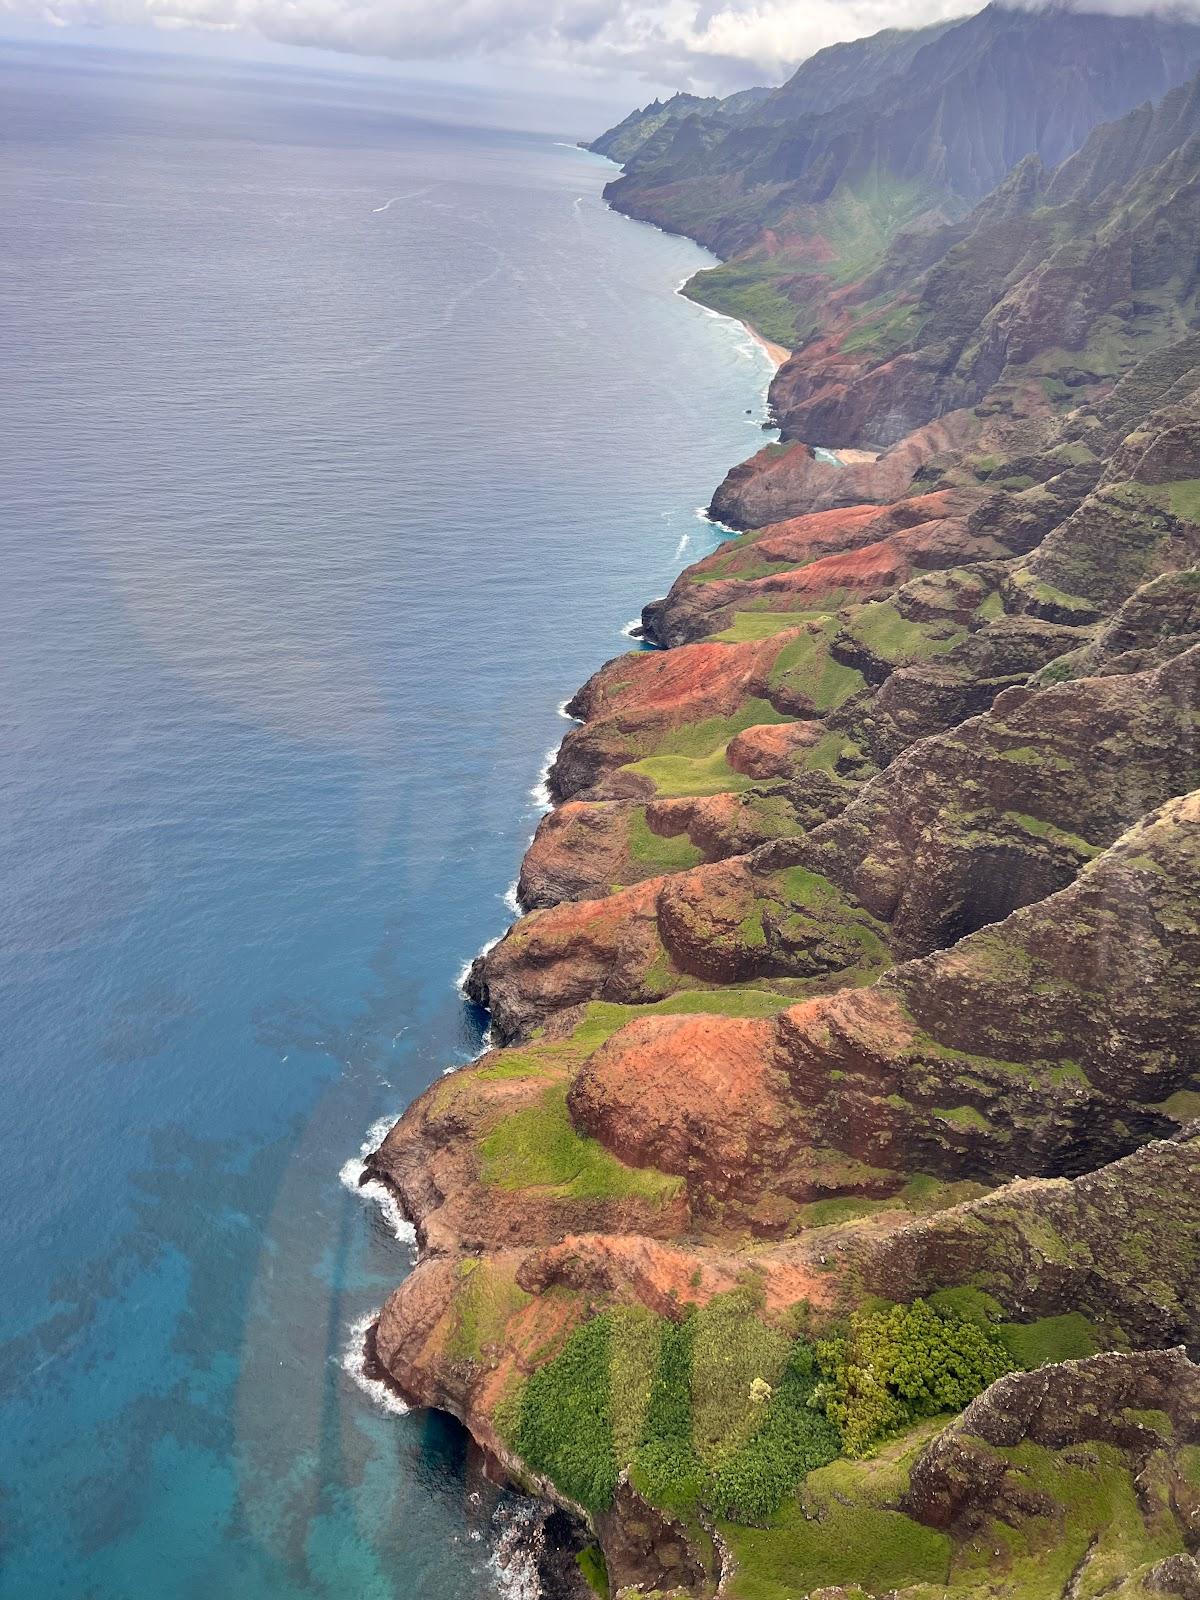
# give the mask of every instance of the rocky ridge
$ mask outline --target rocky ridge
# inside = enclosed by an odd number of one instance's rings
[[[570,1512],[596,1542],[584,1566],[607,1592],[765,1600],[977,1600],[1196,1595],[1200,1570],[1200,1296],[1200,336],[1178,328],[1133,363],[1032,408],[967,399],[959,416],[860,469],[824,469],[801,442],[766,458],[793,489],[744,473],[745,531],[688,570],[643,619],[656,649],[618,657],[581,688],[549,783],[554,798],[520,874],[522,915],[467,980],[502,1046],[435,1083],[401,1118],[367,1164],[416,1225],[421,1257],[368,1336],[374,1369],[418,1402],[454,1412],[508,1476]],[[1120,149],[1125,171],[1160,153],[1166,118],[1143,112],[1138,150]],[[990,210],[1013,216],[1044,180],[1027,173]],[[1088,155],[1079,193],[1115,158],[1112,142]],[[648,140],[678,139],[689,113],[663,118]]]

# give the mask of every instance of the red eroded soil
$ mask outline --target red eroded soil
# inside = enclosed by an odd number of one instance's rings
[[[817,742],[822,735],[823,727],[819,721],[755,725],[742,731],[730,743],[726,751],[727,764],[736,772],[758,779],[787,776],[797,755]]]

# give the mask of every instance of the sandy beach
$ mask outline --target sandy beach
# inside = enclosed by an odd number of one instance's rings
[[[765,350],[774,362],[777,368],[787,361],[793,353],[785,347],[769,340],[749,323],[742,323],[755,341]]]
[[[836,455],[844,465],[851,465],[874,462],[879,459],[879,452],[853,447],[844,448],[838,447],[832,449],[832,453]]]

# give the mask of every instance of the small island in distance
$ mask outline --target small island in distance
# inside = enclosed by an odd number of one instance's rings
[[[685,291],[781,348],[769,404],[781,437],[729,471],[710,508],[732,536],[643,610],[644,649],[607,663],[579,690],[517,891],[523,915],[471,968],[466,992],[490,1014],[494,1047],[420,1096],[365,1162],[416,1226],[421,1257],[366,1335],[370,1369],[412,1401],[454,1413],[505,1476],[552,1506],[542,1537],[545,1592],[766,1600],[1138,1600],[1200,1593],[1200,1308],[1200,26],[1179,18],[991,6],[970,18],[821,50],[782,87],[709,100],[683,94],[634,113],[590,146],[623,166],[606,193],[617,210],[703,242],[722,259]]]

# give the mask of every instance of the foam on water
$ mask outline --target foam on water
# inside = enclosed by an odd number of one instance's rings
[[[530,796],[538,809],[545,812],[553,808],[554,802],[549,787],[549,775],[559,750],[556,745],[548,751],[535,784],[530,791]]]
[[[528,1501],[514,1507],[504,1506],[497,1509],[495,1519],[499,1532],[492,1555],[488,1564],[503,1600],[541,1600],[543,1593],[538,1570],[538,1553],[544,1537],[544,1511],[536,1502]]]
[[[513,880],[506,889],[502,897],[504,905],[515,916],[521,916],[521,907],[517,895],[519,880]]]
[[[380,1313],[374,1311],[350,1324],[347,1343],[341,1361],[342,1368],[368,1397],[383,1410],[395,1416],[406,1416],[411,1409],[387,1384],[369,1375],[366,1370],[365,1335]]]
[[[695,507],[695,515],[697,520],[706,524],[712,529],[725,538],[733,538],[738,537],[738,531],[712,517],[707,507]]]
[[[453,1062],[442,1068],[441,1076],[449,1076],[478,1061],[494,1047],[494,1039],[493,1028],[490,1021],[481,1034],[479,1048],[466,1060],[459,1062]]]
[[[480,947],[475,956],[470,958],[464,962],[459,971],[455,981],[455,987],[462,992],[475,960],[486,955],[499,942],[503,935],[499,934],[487,941]]]
[[[340,1183],[359,1197],[377,1205],[390,1229],[398,1241],[406,1245],[416,1247],[416,1230],[404,1216],[396,1197],[386,1185],[375,1179],[362,1182],[366,1166],[366,1158],[377,1151],[397,1119],[389,1116],[378,1119],[369,1129],[360,1149],[360,1157],[346,1160],[339,1172]]]
[[[566,720],[573,722],[579,722],[580,720],[572,715],[568,709],[570,702],[573,697],[568,697],[561,702],[557,708],[558,715]]]

